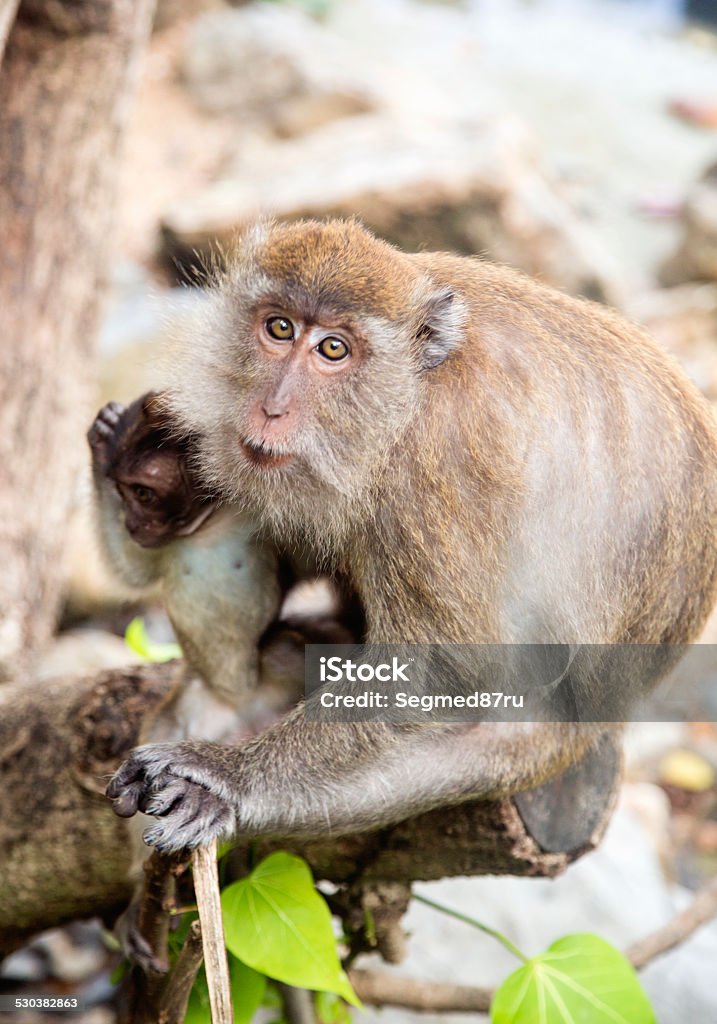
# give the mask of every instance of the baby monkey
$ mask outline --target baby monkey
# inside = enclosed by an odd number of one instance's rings
[[[219,739],[234,732],[237,725],[236,711],[258,683],[261,638],[277,617],[283,596],[276,548],[257,537],[253,522],[232,507],[224,506],[200,484],[192,468],[192,437],[177,435],[157,393],[149,392],[126,407],[111,401],[99,411],[88,433],[102,547],[113,571],[131,588],[157,588],[191,670],[176,695],[170,711],[166,708],[151,730],[153,740],[195,737]]]
[[[99,411],[88,433],[92,459],[97,516],[103,550],[116,575],[134,589],[154,588],[163,602],[185,656],[185,665],[168,700],[146,721],[141,741],[213,740],[225,743],[245,740],[274,721],[296,703],[303,688],[303,643],[347,643],[356,636],[334,613],[345,611],[334,603],[322,609],[308,601],[296,615],[278,620],[282,602],[298,571],[273,545],[257,536],[253,522],[232,506],[223,505],[198,480],[191,461],[196,438],[178,435],[159,394],[149,392],[126,407],[111,401]],[[132,872],[139,875],[136,896],[116,926],[125,954],[145,968],[157,968],[154,952],[142,934],[138,913],[143,887],[138,868],[147,852],[140,835],[147,822],[140,819],[132,830],[135,852]]]

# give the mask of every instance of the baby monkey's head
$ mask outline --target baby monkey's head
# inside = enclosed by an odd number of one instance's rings
[[[191,437],[179,435],[160,395],[150,392],[131,404],[121,415],[115,434],[107,473],[113,480],[124,505],[126,528],[135,542],[146,548],[160,547],[174,539],[194,533],[206,520],[214,509],[216,501],[200,481],[193,467],[193,452],[196,444]]]

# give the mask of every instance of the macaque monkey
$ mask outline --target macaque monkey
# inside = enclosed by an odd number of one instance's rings
[[[260,226],[245,236],[217,289],[204,327],[175,351],[168,403],[183,431],[197,440],[197,467],[210,491],[234,502],[264,528],[347,578],[364,606],[368,642],[452,644],[683,644],[696,636],[713,604],[717,582],[717,436],[709,408],[675,363],[640,331],[606,309],[559,293],[507,268],[448,254],[404,254],[350,221]],[[107,787],[118,814],[130,816],[140,809],[156,817],[144,840],[164,850],[192,847],[218,836],[337,834],[380,827],[440,805],[517,793],[548,780],[597,746],[609,726],[584,722],[494,722],[412,725],[385,722],[321,724],[307,720],[300,707],[246,745],[224,747],[206,742],[151,744],[135,750]],[[593,680],[595,688],[621,686],[636,696],[653,678]]]
[[[283,594],[275,546],[256,537],[256,523],[235,507],[223,506],[198,480],[191,465],[192,438],[175,436],[159,396],[151,392],[126,407],[111,401],[100,410],[88,434],[93,460],[93,475],[102,546],[111,568],[128,586],[138,589],[157,587],[190,668],[171,704],[153,725],[152,738],[219,738],[232,733],[238,724],[237,713],[259,681],[260,639],[277,616]]]

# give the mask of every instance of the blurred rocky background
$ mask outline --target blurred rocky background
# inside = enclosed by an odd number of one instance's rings
[[[711,401],[717,401],[717,42],[714,4],[655,0],[317,0],[228,4],[219,0],[159,0],[154,35],[141,67],[141,83],[125,157],[111,297],[102,332],[98,406],[109,398],[127,400],[161,381],[158,356],[166,339],[202,305],[201,267],[257,216],[357,215],[379,234],[408,249],[446,248],[513,265],[562,289],[616,306],[644,326],[679,359]],[[555,882],[515,879],[451,880],[431,886],[440,899],[500,927],[530,953],[568,931],[597,931],[623,946],[668,918],[700,881],[717,871],[717,730],[708,724],[633,727],[624,796],[604,846]],[[88,479],[79,482],[82,505],[71,530],[74,567],[66,604],[65,627],[45,665],[45,675],[92,670],[131,661],[120,635],[137,608],[103,572],[92,541]],[[0,987],[45,982],[63,991],[82,989],[97,1006],[86,1021],[109,1022],[107,969],[97,926],[84,925],[47,935],[5,964]],[[405,972],[424,978],[493,985],[511,966],[491,942],[417,905],[408,921],[413,930]],[[717,962],[717,926],[711,925],[645,973],[661,1024],[714,1024],[717,1002],[709,966]],[[159,640],[168,626],[152,608],[144,610]],[[392,1021],[409,1020],[411,1013],[387,1010],[369,1015]],[[717,617],[704,638],[717,643]]]

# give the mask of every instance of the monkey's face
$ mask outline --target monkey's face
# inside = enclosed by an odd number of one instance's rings
[[[193,486],[176,452],[169,447],[165,450],[143,453],[114,475],[115,485],[122,499],[125,511],[125,526],[135,542],[146,548],[157,548],[180,536],[186,536],[198,529],[214,508]]]
[[[438,358],[437,332],[431,318],[441,303],[451,305],[453,296],[437,289],[404,255],[351,222],[305,223],[262,229],[246,240],[214,303],[211,321],[181,356],[169,400],[173,411],[188,429],[199,435],[201,469],[212,483],[239,500],[248,497],[281,522],[326,520],[344,497],[343,510],[355,508],[390,461],[391,452],[402,442],[407,425],[421,413],[427,371],[444,360],[455,342],[450,338]]]
[[[402,332],[384,319],[364,315],[363,319],[333,308],[310,309],[305,303],[291,302],[275,294],[261,300],[250,315],[243,358],[237,359],[239,431],[237,438],[239,466],[260,483],[282,477],[290,484],[297,476],[321,489],[327,485],[343,494],[353,494],[366,480],[366,476],[400,435],[409,413],[418,400],[417,380]]]

